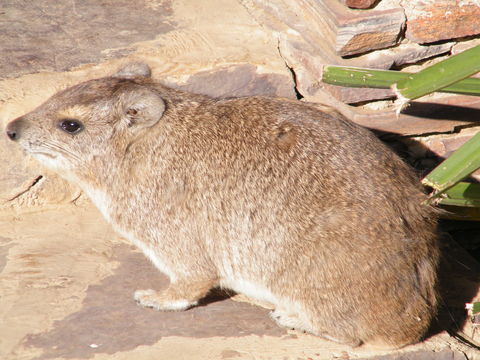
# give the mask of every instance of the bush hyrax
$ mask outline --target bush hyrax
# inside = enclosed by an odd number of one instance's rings
[[[432,209],[422,203],[424,195],[413,172],[369,131],[345,119],[333,110],[291,100],[260,97],[214,99],[170,89],[152,80],[147,65],[131,64],[113,76],[85,82],[59,93],[32,112],[7,124],[7,135],[42,163],[82,188],[118,232],[139,247],[158,269],[168,275],[171,285],[164,291],[138,290],[133,297],[142,305],[160,310],[184,310],[193,306],[214,287],[224,287],[273,304],[272,318],[281,325],[304,330],[335,341],[351,344],[378,343],[396,347],[418,341],[424,336],[437,309],[436,272],[439,254],[436,238],[436,221]]]

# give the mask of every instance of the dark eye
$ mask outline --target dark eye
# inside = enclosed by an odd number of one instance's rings
[[[64,119],[59,122],[59,124],[60,128],[64,131],[71,134],[75,134],[81,131],[83,128],[82,124],[78,121],[74,119]]]

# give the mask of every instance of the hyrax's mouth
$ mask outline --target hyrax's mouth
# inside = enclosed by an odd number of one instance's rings
[[[43,146],[39,146],[34,144],[24,143],[20,143],[20,146],[25,154],[27,154],[39,160],[48,160],[50,161],[57,158],[57,154],[56,154]]]
[[[58,155],[50,153],[51,152],[39,151],[35,150],[35,151],[30,150],[26,152],[29,153],[32,157],[43,165],[49,168],[57,169],[60,166],[61,162]]]
[[[51,150],[52,145],[47,142],[42,142],[34,141],[36,142],[24,141],[20,141],[19,144],[24,152],[36,158],[40,159],[42,158],[53,159],[57,158],[58,154],[52,148]]]
[[[56,157],[56,155],[49,152],[41,147],[37,146],[32,146],[32,144],[24,143],[20,143],[20,146],[24,153],[30,155],[34,157],[45,157],[51,159],[57,158]]]
[[[54,159],[58,156],[49,153],[38,151],[28,151],[32,156],[37,157],[46,157],[50,159]]]

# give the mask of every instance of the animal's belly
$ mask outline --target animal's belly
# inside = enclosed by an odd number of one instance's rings
[[[261,301],[269,302],[275,306],[278,304],[278,300],[276,296],[267,288],[265,286],[252,281],[239,278],[225,278],[220,281],[220,285],[221,287],[233,290],[236,292]]]

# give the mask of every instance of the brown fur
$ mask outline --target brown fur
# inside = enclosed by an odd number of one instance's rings
[[[6,131],[28,152],[69,180],[81,186],[118,232],[132,241],[171,279],[171,286],[161,294],[150,290],[136,292],[135,297],[140,304],[163,310],[182,310],[195,305],[212,287],[223,286],[275,303],[273,318],[280,324],[305,330],[330,339],[350,344],[379,343],[399,347],[422,339],[437,309],[436,278],[438,251],[436,239],[436,221],[431,209],[423,204],[424,196],[412,171],[370,132],[343,118],[334,111],[291,100],[257,97],[219,100],[169,89],[150,79],[144,65],[132,65],[113,77],[89,81],[60,92],[34,111],[10,123]],[[85,127],[74,136],[60,129],[58,122],[65,118],[78,119]]]

